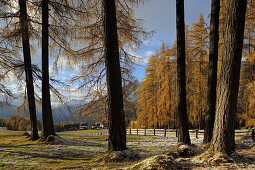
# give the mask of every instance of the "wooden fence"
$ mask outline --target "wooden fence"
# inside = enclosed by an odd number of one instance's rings
[[[173,137],[173,136],[177,137],[178,130],[176,129],[127,129],[127,134],[138,135],[145,135],[143,136],[149,135],[156,136]],[[255,139],[255,129],[249,129],[251,130],[243,129],[237,130],[235,130],[235,135],[236,137],[241,136],[251,136],[254,141]],[[196,129],[194,130],[189,130],[190,137],[191,136],[193,136],[197,138],[202,137],[203,137],[204,134],[204,130],[200,130]]]
[[[173,137],[177,137],[177,129],[127,129],[126,132],[130,135],[135,135],[152,136],[156,136]],[[250,136],[255,142],[255,129],[249,129],[251,130],[243,129],[241,130],[235,130],[235,136],[237,137],[246,136]],[[204,134],[204,130],[200,130],[196,129],[194,130],[189,130],[189,133],[191,137],[200,138],[202,138]],[[77,133],[61,132],[57,133],[59,134],[69,134],[86,135],[108,135],[108,132],[89,133],[78,133],[78,130]]]

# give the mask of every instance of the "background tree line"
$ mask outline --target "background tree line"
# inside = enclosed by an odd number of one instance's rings
[[[146,69],[146,76],[141,85],[138,92],[139,97],[137,107],[137,112],[138,116],[137,120],[132,122],[131,125],[134,128],[176,128],[176,90],[176,42],[170,47],[163,42],[160,49],[155,54],[151,56]],[[192,128],[205,129],[205,118],[208,84],[207,85],[209,61],[209,26],[206,24],[202,15],[200,15],[197,22],[190,26],[186,25],[185,33],[186,35],[186,68],[187,74],[186,78],[187,94],[187,106],[189,121],[189,127]],[[254,66],[255,62],[254,58],[255,36],[254,32],[255,28],[255,0],[249,0],[246,14],[246,18],[243,53],[241,76],[238,100],[238,111],[236,123],[236,128],[245,127],[255,127],[254,120],[254,96],[253,92],[254,84]],[[220,25],[219,64],[221,66],[223,45],[223,33],[224,17],[226,14],[226,1],[222,1],[220,16]]]
[[[0,126],[3,127],[7,127],[8,130],[23,131],[27,131],[31,130],[31,128],[30,119],[22,115],[18,114],[13,114],[11,118],[1,118],[0,121]],[[40,130],[42,129],[42,125],[40,121],[37,121],[39,131]]]

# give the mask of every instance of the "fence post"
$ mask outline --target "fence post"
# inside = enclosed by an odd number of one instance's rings
[[[195,130],[196,139],[198,139],[198,129]]]
[[[154,127],[154,137],[156,134],[155,128]]]
[[[130,136],[132,133],[132,131],[130,127]]]
[[[146,137],[146,130],[145,128],[144,134]]]
[[[252,131],[252,140],[255,141],[255,128],[253,128]]]
[[[166,137],[166,127],[164,130],[164,137]]]
[[[137,136],[138,134],[138,128],[137,130]]]

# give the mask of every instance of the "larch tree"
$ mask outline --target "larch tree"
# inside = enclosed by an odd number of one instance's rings
[[[224,41],[223,56],[221,68],[220,80],[218,86],[218,97],[216,107],[216,114],[211,147],[214,152],[221,152],[225,153],[230,154],[235,151],[235,122],[237,107],[237,102],[239,86],[240,72],[242,53],[244,33],[245,19],[247,0],[229,0],[227,4],[227,12],[225,28],[224,33]]]
[[[213,133],[213,129],[215,117],[216,99],[217,76],[218,56],[219,35],[219,22],[220,4],[220,0],[212,0],[211,3],[211,8],[210,29],[210,40],[209,55],[208,76],[208,84],[207,99],[207,103],[205,121],[205,127],[204,138],[203,142],[206,143],[210,142],[212,138]]]
[[[181,142],[186,144],[190,144],[190,138],[188,128],[187,104],[186,101],[186,79],[185,58],[185,37],[184,6],[184,0],[176,0],[176,9],[177,37],[177,116],[178,136],[178,142]]]
[[[173,81],[174,76],[173,73],[175,65],[172,65],[171,60],[173,61],[174,60],[171,55],[171,51],[167,45],[163,43],[159,52],[158,52],[160,56],[157,69],[156,71],[156,75],[158,83],[158,88],[157,93],[158,91],[157,97],[158,95],[157,106],[157,114],[159,118],[160,126],[161,124],[160,128],[167,128],[173,127],[174,123],[173,118],[174,118],[175,102],[174,94],[172,90],[175,89],[175,84]]]
[[[196,108],[197,104],[194,102],[198,102],[193,99],[197,97],[196,87],[195,89],[194,87],[194,80],[199,79],[198,77],[195,77],[195,66],[194,61],[195,57],[193,56],[192,51],[193,47],[191,46],[192,44],[192,39],[190,35],[190,26],[186,25],[185,26],[185,46],[186,54],[185,52],[186,70],[186,76],[187,100],[187,108],[189,124],[190,124],[192,128],[197,128],[198,126],[198,120],[199,122],[197,111],[196,113]]]
[[[144,80],[142,82],[140,87],[138,91],[138,94],[139,98],[137,103],[138,111],[137,110],[138,118],[138,124],[140,128],[159,128],[159,120],[157,108],[158,94],[158,82],[156,74],[156,70],[158,66],[159,59],[157,54],[151,56],[148,62],[145,72],[146,75]]]
[[[240,91],[239,100],[241,100],[239,106],[243,106],[243,108],[239,108],[239,109],[241,112],[239,116],[239,122],[242,126],[249,127],[254,127],[255,125],[255,115],[254,117],[255,106],[254,102],[255,96],[255,90],[254,71],[255,51],[253,51],[248,55],[246,60],[242,64],[242,70],[241,74],[240,85],[242,88],[240,87]]]
[[[241,63],[242,67],[241,68],[240,79],[238,99],[237,112],[237,118],[236,123],[239,127],[243,127],[244,126],[248,127],[246,123],[249,118],[253,118],[251,116],[247,116],[254,114],[249,109],[250,104],[253,103],[253,102],[250,103],[249,100],[253,101],[252,96],[253,96],[251,91],[253,86],[251,81],[253,80],[252,69],[253,71],[252,65],[253,62],[252,55],[254,48],[254,27],[255,1],[253,0],[248,0],[247,2],[247,6],[244,37],[243,52],[243,59]],[[218,72],[218,80],[219,78],[222,60],[222,54],[224,42],[224,26],[226,22],[227,11],[226,8],[227,4],[227,0],[221,0],[220,19],[220,27],[219,31],[220,35],[219,44],[219,49]]]
[[[45,36],[40,36],[41,27],[42,25],[41,20],[40,18],[42,13],[40,12],[39,12],[42,6],[41,7],[41,2],[37,1],[26,1],[27,5],[27,16],[28,34],[31,39],[30,48],[34,46],[35,42],[41,40],[41,38],[43,39],[42,46],[42,54],[48,58],[48,54],[45,55],[46,50],[44,48],[48,49],[48,44],[45,45],[45,42],[47,43],[48,40],[44,41],[46,36],[49,36],[49,34],[43,34],[45,33],[45,29],[43,29],[42,34]],[[15,13],[16,9],[16,2],[12,1],[14,2],[9,3],[5,3],[9,5],[9,10],[14,13],[13,14],[7,17],[14,17],[10,19],[9,20],[13,22],[13,24],[8,26],[10,29],[4,32],[10,32],[10,35],[6,37],[15,42],[16,43],[19,43],[20,39],[20,35],[19,34],[23,33],[18,29],[17,29],[15,25],[17,21],[15,17],[16,17],[17,14]],[[32,67],[33,78],[34,83],[34,87],[41,87],[41,83],[40,85],[37,84],[38,80],[42,80],[43,78],[44,83],[42,83],[42,85],[44,89],[42,93],[43,103],[45,103],[45,88],[47,85],[46,81],[49,77],[50,76],[45,77],[45,72],[47,75],[48,67],[48,63],[46,66],[45,61],[44,59],[42,62],[45,69],[42,71],[44,76],[41,76],[41,70],[34,65]],[[21,110],[22,112],[26,112],[26,106],[29,105],[30,100],[28,96],[28,101],[24,100],[24,101],[20,106],[19,105],[17,110]],[[46,103],[46,105],[44,104],[43,110],[47,109],[47,110],[47,114],[50,114],[52,118],[51,110],[49,113],[50,107],[50,103]],[[16,66],[17,73],[18,71],[18,76],[16,77],[22,77],[23,70]],[[35,94],[35,98],[36,96],[38,100],[34,100],[39,103],[42,101],[38,101],[42,98],[37,94]],[[46,120],[45,122],[52,124],[51,127],[53,127],[53,121]],[[44,17],[43,21],[45,27],[45,17]],[[46,131],[53,129],[48,127]],[[15,44],[16,45],[15,47],[19,50],[17,47],[17,44]],[[28,92],[25,94],[30,95]],[[48,87],[49,85],[49,79],[48,81]],[[53,89],[52,85],[50,89]],[[38,90],[32,90],[35,92]],[[22,107],[25,109],[20,109]],[[43,111],[44,114],[46,111]],[[42,117],[45,118],[45,116]],[[45,16],[45,12],[44,15]]]
[[[148,63],[148,68],[145,70],[146,76],[145,80],[142,83],[143,88],[141,88],[141,90],[144,89],[141,93],[145,93],[145,100],[139,101],[140,102],[145,102],[146,106],[147,107],[143,109],[143,113],[145,116],[146,114],[147,120],[143,122],[140,122],[140,127],[144,128],[148,128],[150,127],[155,128],[159,128],[160,124],[159,123],[158,111],[157,104],[156,104],[158,100],[158,82],[156,74],[157,67],[158,65],[159,59],[157,55],[152,55]]]
[[[242,62],[241,76],[240,83],[239,102],[239,114],[240,112],[239,119],[239,123],[244,126],[249,127],[254,127],[255,125],[254,108],[255,110],[254,99],[255,99],[254,94],[255,91],[254,86],[254,82],[255,76],[254,78],[255,70],[255,31],[254,33],[255,27],[255,1],[253,0],[248,0],[247,3],[246,21],[245,28],[244,38],[243,57],[245,58]]]
[[[49,0],[42,0],[42,50],[42,124],[43,122],[42,138],[46,140],[49,135],[55,135],[53,119],[51,106],[51,102],[49,82]]]
[[[144,79],[141,83],[141,84],[138,90],[138,97],[139,95],[138,99],[136,107],[137,105],[137,118],[135,124],[134,122],[135,128],[137,128],[143,127],[148,128],[145,126],[148,126],[149,121],[148,116],[149,116],[147,112],[148,108],[147,99],[145,83],[143,82],[145,81]]]
[[[157,53],[152,55],[149,60],[147,66],[145,73],[146,74],[144,79],[142,82],[138,92],[137,113],[138,117],[135,123],[137,127],[142,128],[167,128],[165,127],[174,128],[175,126],[174,121],[174,117],[176,110],[176,53],[176,49],[175,45],[170,49],[166,44],[162,43],[161,48],[157,52]]]
[[[106,70],[104,52],[104,36],[103,34],[104,22],[102,6],[103,0],[93,0],[86,2],[88,11],[84,12],[83,15],[87,16],[87,12],[93,15],[87,19],[82,18],[80,21],[81,23],[79,27],[75,27],[74,31],[77,32],[77,39],[75,36],[75,42],[80,45],[81,44],[80,48],[76,52],[75,63],[80,69],[79,75],[72,78],[72,82],[78,81],[80,84],[79,89],[85,90],[89,93],[84,93],[83,97],[92,101],[94,100],[96,101],[98,96],[96,91],[103,91],[106,96],[106,84],[105,80],[106,74]],[[126,0],[122,1],[116,1],[116,10],[118,38],[119,51],[120,60],[120,64],[122,76],[123,86],[130,82],[133,78],[131,74],[133,68],[133,64],[140,59],[128,53],[127,49],[133,48],[132,49],[139,47],[142,43],[142,39],[145,39],[150,33],[146,32],[141,25],[141,20],[134,18],[133,11],[134,7],[133,6],[138,4],[139,0]],[[86,114],[86,105],[87,101],[80,104],[85,106],[82,112]]]
[[[124,112],[123,105],[123,100],[122,85],[121,74],[120,63],[119,52],[118,37],[117,26],[116,9],[115,0],[103,0],[104,18],[104,25],[105,55],[106,73],[107,78],[108,100],[109,128],[108,151],[121,151],[126,149],[126,132]]]
[[[147,124],[144,122],[141,127],[146,128],[152,127],[153,128],[160,128],[160,124],[159,119],[160,119],[158,113],[158,104],[157,106],[158,98],[158,92],[159,82],[156,75],[157,68],[159,65],[159,56],[157,55],[152,55],[148,63],[148,67],[145,72],[146,72],[146,77],[144,81],[143,80],[144,89],[143,93],[145,93],[146,97],[146,101],[142,101],[146,103],[147,107],[148,108],[144,109],[144,114],[148,115],[147,116],[148,121]],[[149,111],[149,115],[148,113]]]
[[[246,58],[248,58],[248,55],[252,53],[255,49],[255,31],[254,33],[255,27],[255,0],[247,0],[247,6],[246,17],[245,26],[244,39],[243,52],[243,56]]]
[[[31,56],[29,40],[29,32],[28,27],[29,27],[28,23],[27,4],[26,6],[27,1],[25,0],[19,0],[18,2],[20,10],[20,26],[22,37],[22,42],[24,59],[24,63],[26,79],[26,84],[28,100],[28,104],[29,108],[31,123],[32,131],[31,138],[32,140],[36,140],[39,138],[38,131],[37,123],[36,108],[35,102],[34,91],[33,77],[31,61]]]
[[[220,5],[219,23],[219,39],[218,52],[219,50],[218,55],[218,64],[217,77],[219,80],[221,70],[222,58],[223,51],[224,39],[224,27],[226,23],[227,9],[226,11],[227,0],[221,0]]]
[[[187,31],[189,40],[188,39],[189,44],[185,43],[188,48],[185,53],[188,55],[188,62],[189,72],[189,78],[188,76],[189,81],[186,85],[189,87],[189,91],[188,100],[191,106],[189,110],[189,114],[192,119],[190,120],[193,126],[195,126],[200,129],[204,127],[204,115],[206,103],[205,104],[206,98],[206,92],[207,86],[206,82],[207,72],[207,67],[208,59],[207,54],[208,30],[205,22],[202,15],[200,15],[198,21],[192,25],[191,29]]]

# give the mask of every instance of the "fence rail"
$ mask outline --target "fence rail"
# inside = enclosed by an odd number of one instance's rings
[[[177,137],[178,133],[177,129],[128,129],[126,130],[127,134],[134,135],[154,136],[156,136],[173,137],[173,136]],[[235,130],[235,136],[250,136],[255,142],[255,129],[251,129],[249,130],[246,129],[242,130]],[[58,132],[58,134],[67,134],[74,135],[72,134],[83,135],[109,135],[108,132],[89,133],[82,133],[76,132],[78,133],[64,132]],[[189,130],[189,131],[191,138],[192,136],[196,138],[203,137],[204,131],[205,130],[192,129],[194,130]]]
[[[146,135],[161,136],[168,137],[166,136],[171,136],[175,135],[177,138],[178,132],[178,130],[176,129],[127,129],[127,134],[138,135]],[[239,130],[235,130],[235,135],[238,136],[251,136],[254,141],[255,139],[255,129],[246,130],[248,129],[243,130],[241,129],[242,130],[237,129]],[[189,132],[191,136],[196,136],[194,137],[199,138],[199,136],[203,136],[204,132],[204,130],[192,129],[194,130],[189,130]]]

